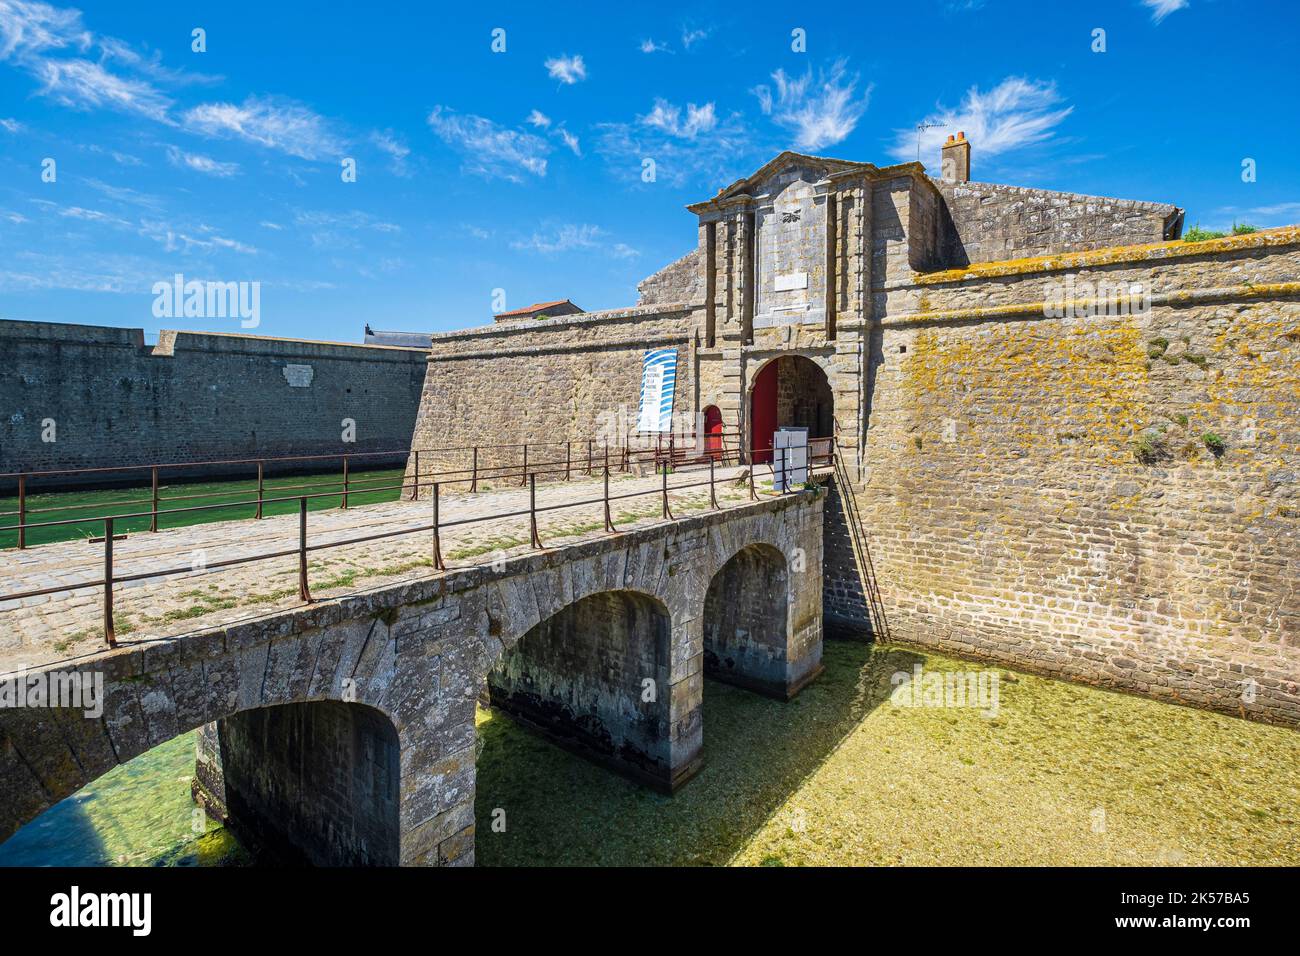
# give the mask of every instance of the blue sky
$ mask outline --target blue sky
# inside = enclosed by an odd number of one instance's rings
[[[918,122],[945,124],[923,134],[921,160],[934,166],[939,139],[961,128],[973,142],[973,179],[1180,204],[1190,225],[1278,225],[1300,221],[1296,35],[1300,12],[1294,2],[1239,0],[913,0],[906,4],[535,4],[393,4],[105,2],[67,6],[0,0],[0,317],[142,327],[240,331],[238,319],[156,319],[152,284],[172,278],[261,283],[259,334],[359,342],[365,321],[380,329],[444,330],[489,323],[496,289],[504,290],[505,308],[568,297],[589,310],[634,304],[636,282],[693,247],[696,226],[682,205],[705,198],[786,148],[882,164],[915,158]],[[1244,159],[1255,160],[1255,182],[1242,182]],[[655,161],[654,182],[641,180],[646,158]],[[342,164],[355,160],[356,180],[345,183]],[[194,29],[203,29],[206,51],[194,52]],[[496,29],[504,30],[504,53],[492,50]],[[48,159],[54,159],[54,182],[41,180]]]

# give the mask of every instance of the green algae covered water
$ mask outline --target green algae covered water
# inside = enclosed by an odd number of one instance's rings
[[[827,640],[823,676],[788,704],[707,680],[704,693],[705,767],[674,797],[661,796],[561,750],[490,710],[478,713],[476,862],[481,866],[550,865],[1300,865],[1300,732],[941,657],[914,649]],[[195,736],[189,733],[113,770],[0,844],[0,866],[125,865],[228,866],[253,862],[230,835],[197,813],[190,796]],[[930,707],[897,695],[898,675],[914,675],[918,666],[935,675],[998,674],[998,707]]]
[[[195,733],[188,733],[161,745],[116,768],[43,813],[0,846],[0,866],[194,866],[239,865],[247,862],[247,856],[225,829],[208,820],[191,799],[190,786],[195,764]]]

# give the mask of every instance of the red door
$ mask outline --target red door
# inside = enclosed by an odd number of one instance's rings
[[[761,370],[754,384],[751,401],[751,436],[750,445],[753,450],[753,461],[758,464],[772,461],[773,436],[777,426],[777,361],[771,361]]]
[[[709,406],[705,409],[704,416],[705,446],[706,453],[711,457],[717,459],[722,458],[723,440],[722,434],[723,428],[721,411],[715,406]]]

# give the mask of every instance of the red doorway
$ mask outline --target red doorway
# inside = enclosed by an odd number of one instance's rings
[[[705,449],[707,454],[716,459],[721,458],[723,449],[723,427],[721,411],[716,407],[711,405],[704,410]]]
[[[770,361],[758,374],[752,391],[750,420],[751,426],[750,446],[753,451],[753,462],[758,463],[771,462],[772,455],[773,436],[777,426],[777,407],[778,361]]]

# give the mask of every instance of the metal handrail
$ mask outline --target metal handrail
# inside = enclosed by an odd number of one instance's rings
[[[31,529],[85,524],[111,517],[119,520],[149,517],[151,532],[157,532],[159,516],[248,506],[256,508],[255,518],[262,519],[265,505],[292,500],[295,496],[266,498],[265,465],[278,463],[329,460],[342,460],[343,481],[280,485],[269,490],[276,492],[322,488],[338,488],[306,497],[341,497],[341,508],[348,508],[350,494],[411,490],[418,500],[420,477],[438,477],[454,483],[459,475],[470,483],[470,490],[476,492],[479,480],[493,480],[517,475],[525,485],[529,474],[528,449],[565,447],[565,460],[535,461],[533,470],[542,475],[558,474],[562,463],[566,481],[571,478],[573,440],[475,445],[324,456],[305,456],[159,464],[42,472],[34,471],[0,474],[0,480],[16,477],[18,486],[18,509],[0,512],[0,518],[17,516],[17,523],[0,525],[0,534],[16,532],[18,550],[27,548],[26,534]],[[137,471],[150,469],[149,511],[96,513],[65,519],[31,522],[27,516],[60,512],[81,512],[97,507],[93,505],[64,505],[35,509],[27,507],[27,482],[31,477]],[[160,495],[159,475],[160,469],[255,463],[257,470],[256,494],[228,500],[239,492],[221,491],[179,495]],[[407,455],[407,468],[414,461],[415,484],[384,485],[374,486],[380,478],[353,478],[348,467],[352,459],[399,455]],[[420,454],[444,454],[471,451],[471,468],[425,473],[419,471]],[[523,463],[479,466],[480,450],[522,449]],[[644,459],[652,454],[656,466],[660,463],[659,448],[631,450],[632,435],[625,435],[622,450],[622,469],[627,471],[634,459]],[[211,505],[176,508],[159,508],[164,502],[197,501],[212,498],[228,499]],[[583,439],[587,450],[585,474],[590,475],[596,460],[594,439]],[[718,436],[684,432],[680,437],[695,443]],[[601,441],[608,454],[608,440]],[[131,499],[117,504],[134,504]]]
[[[610,506],[613,501],[653,495],[660,495],[664,520],[674,520],[670,507],[669,493],[708,486],[710,508],[717,510],[715,464],[726,459],[710,454],[705,456],[709,466],[709,480],[670,485],[668,481],[671,465],[670,460],[657,467],[662,479],[659,488],[611,495],[609,489],[610,463],[607,450],[602,457],[603,497],[537,506],[536,472],[527,472],[525,480],[530,492],[528,510],[441,521],[439,512],[440,482],[420,482],[421,475],[415,475],[413,485],[432,488],[432,524],[309,545],[307,533],[308,499],[327,495],[300,495],[297,548],[227,559],[205,565],[203,570],[215,570],[260,560],[268,560],[296,555],[298,560],[299,596],[306,604],[311,602],[307,573],[309,553],[414,533],[433,531],[433,562],[436,570],[446,570],[441,553],[440,533],[447,528],[528,515],[531,548],[543,549],[537,518],[538,513],[603,504],[606,533],[617,533],[612,524]],[[104,637],[109,647],[117,647],[113,616],[113,585],[194,572],[193,566],[172,568],[122,575],[114,571],[113,542],[124,537],[114,534],[114,523],[124,516],[104,516],[104,576],[100,579],[0,595],[0,603],[93,588],[103,588],[103,619]],[[833,439],[814,439],[808,443],[826,442],[826,452],[823,456],[809,455],[809,467],[816,467],[814,461],[821,456],[824,465],[834,467],[836,449]],[[756,498],[754,465],[747,461],[757,449],[750,448],[743,456],[737,451],[736,464],[749,464],[748,484],[751,498]],[[776,473],[770,462],[766,463],[773,475],[774,485]],[[214,506],[200,506],[192,510],[202,510]],[[275,500],[296,500],[292,497]]]

